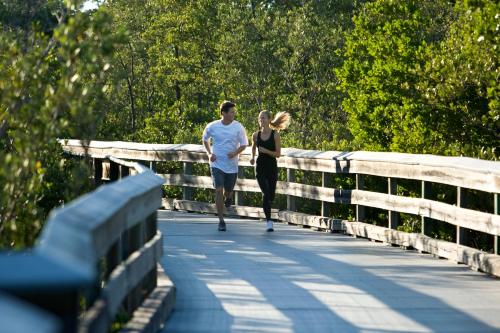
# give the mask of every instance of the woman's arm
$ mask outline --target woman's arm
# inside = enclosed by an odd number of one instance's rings
[[[257,143],[257,132],[254,132],[252,136],[252,156],[250,162],[252,166],[255,162],[255,156],[257,148],[256,141]]]

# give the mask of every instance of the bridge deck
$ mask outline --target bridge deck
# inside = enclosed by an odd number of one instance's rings
[[[164,236],[164,255],[161,264],[177,287],[177,300],[175,308],[164,328],[165,332],[500,332],[500,280],[455,264],[429,256],[343,235],[323,233],[276,223],[275,233],[265,233],[263,223],[254,220],[228,219],[228,232],[217,232],[216,219],[211,215],[159,211],[159,228]]]

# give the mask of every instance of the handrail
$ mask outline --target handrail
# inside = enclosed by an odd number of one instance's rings
[[[388,152],[376,152],[360,151],[350,152],[305,150],[293,148],[283,148],[278,164],[279,167],[290,169],[345,174],[364,174],[383,177],[394,177],[424,181],[440,183],[494,193],[500,193],[500,162],[463,157],[440,156],[425,154],[412,154]],[[115,141],[94,141],[84,144],[79,140],[60,140],[64,149],[72,154],[87,154],[94,158],[104,158],[108,155],[129,160],[154,161],[173,161],[203,163],[208,162],[203,146],[192,144],[149,144]],[[250,166],[251,149],[247,148],[240,156],[240,166]]]
[[[500,182],[500,162],[482,160],[470,158],[398,153],[318,151],[284,148],[278,166],[287,170],[287,179],[277,183],[277,193],[287,195],[287,211],[273,212],[274,216],[285,221],[329,229],[339,226],[348,233],[414,248],[456,261],[465,263],[475,268],[500,276],[500,225],[499,204]],[[209,163],[202,145],[184,144],[152,144],[92,141],[83,146],[78,140],[61,141],[64,151],[72,155],[87,154],[101,163],[109,154],[124,159],[154,163],[165,161],[176,161],[184,163],[184,174],[162,174],[165,184],[184,187],[183,200],[166,202],[170,207],[214,212],[215,208],[209,205],[192,202],[191,188],[212,188],[210,177],[191,175],[193,163]],[[483,212],[463,207],[463,189],[479,190],[493,194],[495,212]],[[240,179],[236,185],[236,213],[245,216],[262,216],[261,208],[243,206],[242,192],[261,192],[255,179]],[[429,219],[439,220],[455,225],[457,230],[456,243],[429,238],[427,230]],[[489,254],[470,247],[466,242],[467,228],[494,236],[494,254]],[[432,182],[457,187],[457,202],[450,204],[429,199],[429,189]],[[337,220],[329,218],[329,203],[352,204],[356,209],[356,222],[343,221],[339,224]],[[399,213],[407,213],[421,216],[422,233],[407,233],[397,230]],[[306,216],[296,211],[295,197],[302,197],[322,201],[321,216]],[[372,207],[388,211],[388,228],[363,223],[365,207]],[[421,196],[417,198],[396,195],[397,181],[402,178],[421,182]],[[349,190],[329,187],[329,180],[333,173],[355,176],[355,187]],[[297,183],[295,177],[295,170],[322,172],[322,186]],[[387,193],[369,191],[364,187],[365,176],[387,177]],[[250,148],[241,153],[239,169],[250,167]],[[111,162],[110,171],[116,169]]]
[[[35,269],[30,276],[24,276],[21,283],[15,281],[17,273],[11,268],[10,273],[0,279],[0,289],[14,294],[58,314],[62,320],[64,332],[107,332],[122,304],[130,315],[157,286],[157,265],[162,254],[162,235],[157,229],[157,210],[161,205],[163,179],[138,163],[131,163],[109,156],[109,160],[119,164],[128,175],[131,169],[135,175],[102,186],[51,212],[31,256],[23,254],[0,257],[0,265],[37,266],[39,271]],[[87,308],[82,317],[79,312],[81,292],[85,296]],[[62,302],[61,308],[53,309],[53,303]],[[31,297],[45,292],[44,297]]]

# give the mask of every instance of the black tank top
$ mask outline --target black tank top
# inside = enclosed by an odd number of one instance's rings
[[[270,155],[263,153],[259,153],[257,160],[257,171],[264,171],[267,169],[273,169],[273,170],[277,168],[277,162],[276,158]],[[276,147],[274,137],[275,130],[272,130],[270,136],[267,140],[262,140],[261,135],[261,131],[258,132],[257,141],[257,147],[263,147],[271,151],[275,151]]]

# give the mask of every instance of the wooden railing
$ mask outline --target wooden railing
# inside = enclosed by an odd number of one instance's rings
[[[449,259],[500,277],[500,217],[499,213],[500,163],[469,158],[393,153],[317,151],[284,148],[278,166],[286,170],[286,181],[278,181],[276,192],[287,196],[287,210],[273,211],[274,217],[286,222],[305,225],[326,230],[342,230],[346,233],[415,249]],[[124,142],[93,142],[83,148],[77,140],[63,141],[64,151],[75,155],[87,153],[94,158],[98,165],[110,155],[129,160],[141,161],[154,169],[155,162],[174,161],[182,162],[184,171],[180,174],[160,174],[167,185],[183,186],[183,198],[178,200],[164,199],[165,208],[215,212],[214,205],[192,201],[192,188],[213,188],[209,175],[192,175],[193,165],[197,163],[208,163],[207,157],[201,145],[181,144],[147,144]],[[250,152],[248,148],[240,157],[240,176],[235,187],[237,205],[232,213],[244,216],[262,217],[262,210],[258,207],[245,207],[242,192],[261,192],[255,179],[242,179],[244,168],[250,167]],[[464,192],[470,190],[485,192],[491,197],[493,211],[486,212],[464,207]],[[427,230],[431,219],[456,226],[456,242],[450,242],[429,237]],[[490,254],[468,246],[466,237],[471,230],[486,234],[493,239],[493,250]],[[433,184],[444,184],[456,188],[456,201],[452,204],[430,199],[429,192]],[[422,220],[420,233],[408,233],[398,230],[398,213],[414,214]],[[295,197],[321,201],[321,215],[313,216],[296,212]],[[354,205],[355,222],[329,217],[330,203]],[[387,211],[387,227],[364,223],[366,206]],[[419,182],[421,189],[418,197],[397,195],[397,182],[401,179]],[[295,182],[296,170],[319,172],[322,176],[322,186],[317,186]],[[384,193],[366,190],[364,179],[375,176],[386,178],[388,190]],[[333,175],[350,175],[355,181],[352,189],[331,188],[329,183]],[[119,174],[119,167],[111,161],[109,168],[110,174]],[[96,171],[99,177],[102,168],[98,167]]]
[[[165,295],[165,288],[173,288],[162,281],[158,287],[162,272],[158,262],[162,254],[162,235],[157,229],[157,210],[161,205],[163,179],[157,176],[147,168],[137,163],[130,163],[108,156],[125,174],[135,174],[119,181],[104,185],[58,209],[52,211],[36,246],[30,255],[19,253],[0,257],[1,270],[0,289],[56,314],[61,319],[63,332],[107,332],[119,312],[132,317],[148,297],[165,302],[158,294]],[[164,318],[160,318],[160,322],[152,323],[154,331],[160,327]],[[82,314],[82,299],[85,299],[85,308]],[[111,181],[120,178],[112,176]]]

